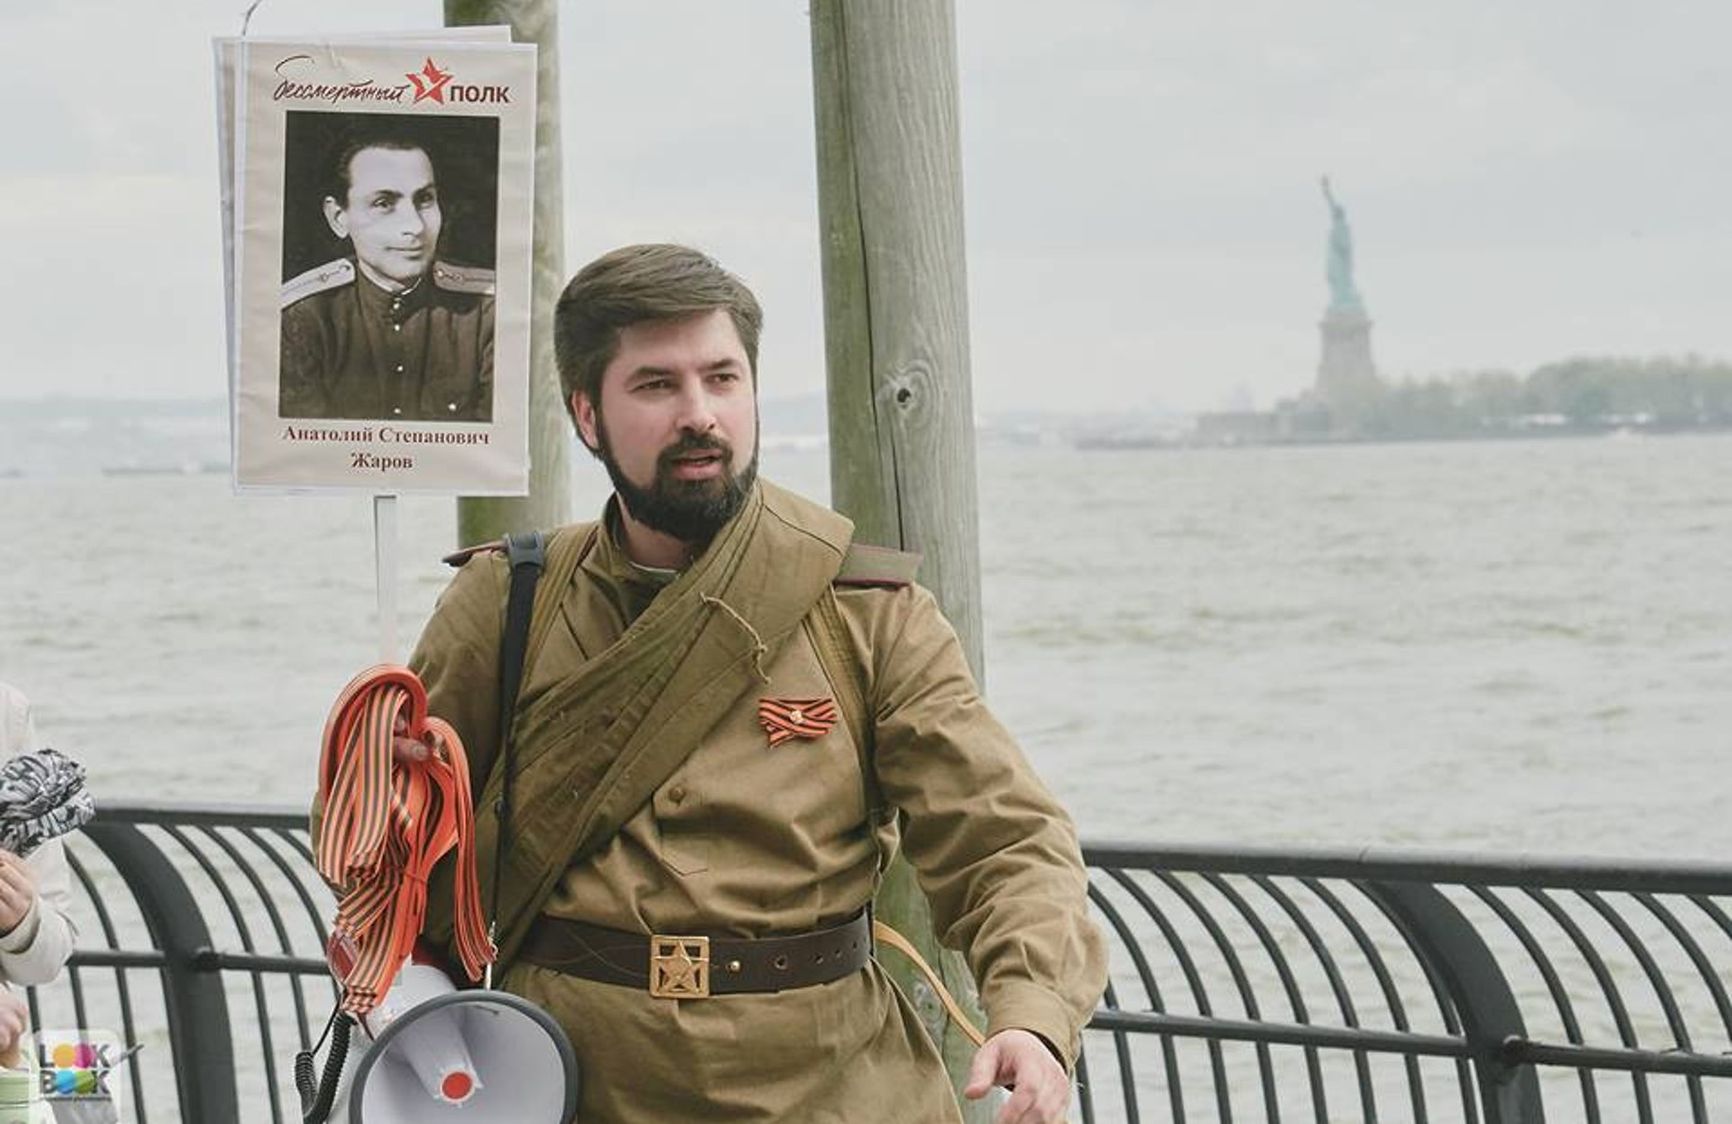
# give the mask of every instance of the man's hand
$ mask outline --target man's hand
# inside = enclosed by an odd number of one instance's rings
[[[980,1099],[994,1084],[1012,1089],[1012,1094],[995,1118],[995,1124],[1058,1124],[1069,1102],[1070,1088],[1067,1075],[1051,1051],[1039,1037],[1026,1030],[1008,1029],[992,1035],[978,1051],[971,1066],[964,1095],[971,1100]]]
[[[21,1048],[28,1023],[28,1009],[25,1000],[9,991],[0,990],[0,1066],[11,1069],[19,1068],[21,1060]]]
[[[409,726],[407,718],[400,714],[396,718],[393,729],[393,753],[395,760],[401,764],[414,764],[427,761],[431,757],[444,759],[444,751],[437,734],[429,729],[426,742],[408,736]]]
[[[24,920],[37,896],[37,890],[32,875],[18,856],[8,851],[0,850],[0,936],[10,933]]]

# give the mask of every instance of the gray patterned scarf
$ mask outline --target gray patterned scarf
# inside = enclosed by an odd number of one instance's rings
[[[0,847],[20,856],[27,855],[43,842],[81,827],[94,816],[93,799],[85,787],[83,767],[54,749],[46,748],[14,756],[0,765]]]

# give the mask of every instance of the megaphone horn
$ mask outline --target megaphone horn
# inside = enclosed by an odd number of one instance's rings
[[[564,1031],[545,1011],[516,996],[492,990],[456,990],[444,972],[432,965],[406,964],[379,1006],[361,1022],[365,1048],[352,1062],[351,1080],[331,1119],[354,1124],[563,1124],[576,1113],[580,1085],[575,1055]]]
[[[576,1113],[580,1085],[574,1053],[562,1029],[541,1009],[515,996],[492,990],[449,991],[425,1000],[385,1028],[357,1062],[348,1105],[347,1124],[562,1124]],[[453,1067],[452,1042],[467,1053],[468,1068]]]

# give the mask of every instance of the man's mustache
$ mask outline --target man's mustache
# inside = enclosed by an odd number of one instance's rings
[[[658,456],[658,471],[670,471],[678,460],[695,453],[712,452],[719,454],[725,467],[731,465],[733,449],[730,443],[716,436],[687,433],[677,442],[663,449]]]

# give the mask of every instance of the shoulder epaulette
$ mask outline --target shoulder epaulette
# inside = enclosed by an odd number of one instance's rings
[[[491,552],[504,553],[507,545],[504,539],[500,539],[463,548],[442,557],[442,562],[454,568],[460,568],[476,555]]]
[[[900,588],[913,583],[923,556],[919,554],[855,542],[850,544],[839,571],[831,584],[848,587]]]
[[[340,258],[323,264],[306,271],[283,284],[280,293],[280,307],[284,308],[308,296],[354,282],[356,275],[356,267],[350,259]]]
[[[457,265],[445,262],[436,262],[433,269],[434,282],[438,287],[449,291],[493,296],[496,288],[496,275],[494,270],[478,267]]]

